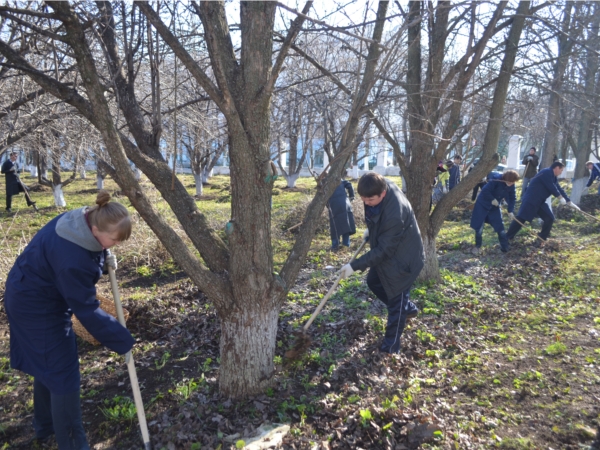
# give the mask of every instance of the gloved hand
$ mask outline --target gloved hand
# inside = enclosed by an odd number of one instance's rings
[[[106,258],[105,261],[105,263],[107,268],[111,268],[116,271],[118,266],[117,263],[116,255],[109,253]]]
[[[566,205],[567,203],[566,199],[563,197],[561,197],[560,200],[560,204],[562,205]]]
[[[16,165],[13,165],[9,171],[12,172],[16,172]]]
[[[339,273],[342,280],[343,279],[348,278],[354,271],[349,263],[348,263],[341,268]]]
[[[445,186],[442,187],[442,192],[445,194],[449,193],[448,192],[448,188]]]
[[[369,238],[369,232],[368,228],[364,231],[363,236],[363,240],[367,241]]]
[[[581,210],[577,205],[570,201],[568,203],[567,201],[567,206],[568,206],[576,210],[581,211]]]
[[[511,220],[515,220],[515,216],[513,212],[509,212],[508,215]]]
[[[492,203],[493,206],[497,207],[499,206],[499,202],[495,199],[493,199],[491,203]]]
[[[532,161],[533,159],[533,157],[532,156],[528,156],[527,159],[527,161]]]

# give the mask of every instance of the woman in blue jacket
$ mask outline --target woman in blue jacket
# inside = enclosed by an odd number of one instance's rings
[[[355,222],[351,203],[354,198],[354,190],[350,182],[342,179],[340,184],[333,193],[328,202],[328,207],[330,223],[330,233],[332,244],[331,250],[338,251],[341,239],[343,246],[350,247],[350,235],[355,234],[356,232]]]
[[[44,440],[54,434],[60,450],[76,450],[89,449],[82,423],[80,404],[80,378],[76,339],[72,328],[71,315],[75,314],[86,329],[102,344],[122,355],[132,348],[135,339],[117,320],[100,309],[95,286],[107,265],[116,269],[116,257],[108,252],[109,248],[129,238],[131,231],[131,221],[127,209],[119,203],[111,203],[109,193],[100,190],[95,206],[82,208],[59,215],[40,230],[17,259],[7,278],[4,301],[10,328],[10,351],[11,367],[34,376],[34,419],[35,439]]]
[[[479,253],[482,243],[482,236],[484,224],[489,223],[498,234],[500,246],[502,252],[507,252],[509,247],[508,240],[505,232],[500,209],[500,205],[503,200],[507,200],[509,216],[512,218],[516,200],[515,185],[519,178],[518,172],[512,170],[508,170],[502,174],[495,172],[490,173],[488,177],[488,182],[482,189],[475,204],[471,219],[470,227],[475,230],[475,252]]]

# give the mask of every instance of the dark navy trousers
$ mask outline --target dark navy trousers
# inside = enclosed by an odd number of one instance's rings
[[[367,284],[372,292],[386,305],[388,312],[388,318],[384,338],[379,350],[388,353],[399,353],[401,349],[400,342],[406,323],[406,316],[411,313],[417,311],[417,308],[409,298],[410,292],[410,288],[406,290],[396,297],[388,299],[383,286],[378,276],[375,268],[371,268],[367,276]]]
[[[62,395],[52,394],[47,387],[36,379],[34,379],[34,416],[33,423],[36,437],[40,439],[55,435],[59,450],[90,450],[83,427],[80,400],[80,391]]]

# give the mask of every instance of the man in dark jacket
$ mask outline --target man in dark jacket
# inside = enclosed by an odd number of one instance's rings
[[[562,196],[564,202],[568,205],[575,209],[579,209],[570,199],[558,183],[557,177],[561,174],[564,169],[564,164],[559,161],[553,163],[550,167],[542,170],[532,179],[530,185],[522,199],[522,203],[515,220],[513,220],[507,233],[508,240],[513,239],[516,234],[521,228],[525,221],[531,222],[538,215],[543,222],[542,231],[537,235],[544,240],[548,238],[552,228],[555,218],[546,201],[551,194],[557,197]]]
[[[449,190],[453,189],[460,181],[460,166],[462,163],[462,157],[459,155],[455,155],[453,159],[453,164],[449,170],[449,177],[448,184]]]
[[[27,206],[35,206],[35,202],[32,202],[24,186],[20,180],[18,174],[20,171],[16,162],[17,158],[17,152],[11,152],[8,159],[2,164],[1,173],[5,174],[6,188],[6,211],[10,213],[12,205],[12,196],[17,195],[21,192],[25,192],[27,202]]]
[[[539,158],[536,154],[536,147],[531,147],[528,154],[523,158],[522,163],[526,166],[523,175],[523,180],[521,198],[522,199],[528,186],[530,182],[535,176],[537,173],[537,168],[539,164]]]
[[[6,188],[6,211],[11,213],[12,199],[12,195],[18,195],[22,190],[18,177],[18,167],[16,163],[17,155],[15,152],[11,152],[8,159],[2,164],[1,173],[5,174]]]
[[[586,168],[590,171],[590,176],[586,185],[586,187],[590,187],[596,178],[600,178],[600,163],[594,163],[591,161],[586,162]],[[600,186],[599,184],[598,191],[599,196],[600,194]]]
[[[410,289],[424,265],[425,258],[422,241],[418,225],[409,201],[397,186],[376,173],[366,173],[359,181],[357,190],[364,203],[365,218],[368,228],[364,236],[369,239],[371,249],[361,257],[342,267],[340,274],[344,279],[357,270],[363,271],[370,268],[367,278],[367,283],[372,292],[388,307],[388,319],[384,339],[379,350],[388,353],[400,353],[400,340],[407,319],[417,316],[418,310],[409,298]]]
[[[350,235],[356,233],[355,221],[353,214],[351,202],[354,198],[354,191],[352,185],[349,181],[342,180],[340,184],[336,189],[328,201],[328,207],[330,223],[330,233],[332,244],[332,250],[338,250],[340,242],[340,237],[344,246],[350,247]]]

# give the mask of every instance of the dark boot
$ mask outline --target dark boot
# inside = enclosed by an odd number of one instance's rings
[[[478,249],[479,248],[482,246],[482,234],[476,232],[475,235],[475,245]]]
[[[500,245],[501,251],[505,253],[509,250],[509,244],[507,235],[505,231],[502,231],[498,233],[498,237]]]

